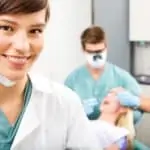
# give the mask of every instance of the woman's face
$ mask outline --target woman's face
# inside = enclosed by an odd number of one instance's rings
[[[123,108],[120,104],[119,99],[118,101],[116,93],[112,92],[110,93],[106,96],[101,104],[100,109],[101,112],[110,113],[119,113],[122,108],[123,110]]]
[[[4,15],[0,15],[0,74],[4,75],[6,77],[11,80],[18,80],[22,79],[32,65],[35,60],[40,53],[43,47],[43,32],[45,25],[45,9],[31,14],[23,14],[7,15],[9,14]]]

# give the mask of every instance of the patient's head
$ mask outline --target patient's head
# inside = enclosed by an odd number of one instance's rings
[[[121,106],[119,100],[117,98],[117,94],[114,92],[110,92],[104,99],[100,107],[101,115],[100,119],[103,115],[103,120],[108,121],[114,118],[115,118],[115,125],[121,127],[126,128],[129,132],[130,134],[127,136],[128,144],[129,149],[132,150],[132,142],[135,136],[135,130],[133,120],[133,113],[132,109],[125,107]]]
[[[100,109],[101,113],[114,114],[118,115],[123,114],[127,112],[127,108],[124,107],[120,105],[120,103],[118,99],[117,98],[117,94],[114,92],[110,92],[104,99],[100,107]]]

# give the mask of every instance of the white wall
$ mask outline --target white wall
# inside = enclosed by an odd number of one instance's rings
[[[42,72],[43,74],[48,76],[60,82],[61,82],[65,79],[69,72],[73,70],[76,67],[80,65],[84,62],[84,58],[81,50],[80,41],[80,35],[82,31],[83,30],[88,26],[91,24],[91,0],[51,0],[51,17],[47,27],[46,36],[45,47],[39,59],[33,68],[33,71],[38,72]]]

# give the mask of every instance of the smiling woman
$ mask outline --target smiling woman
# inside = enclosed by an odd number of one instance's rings
[[[45,0],[31,1],[25,0],[23,1],[4,0],[0,1],[0,39],[1,43],[0,47],[0,74],[9,79],[9,80],[16,81],[20,80],[25,74],[31,66],[34,61],[41,51],[41,50],[43,46],[43,32],[45,25],[48,20],[49,16],[49,11],[47,1]]]
[[[38,11],[40,12],[30,14],[30,15],[26,14],[21,15],[23,14],[16,15],[12,14],[8,15],[1,15],[0,18],[0,39],[2,43],[1,44],[1,61],[0,65],[1,71],[2,69],[1,74],[12,80],[20,80],[28,70],[34,61],[41,51],[41,50],[43,46],[43,33],[45,21],[44,17],[45,15],[45,10]]]
[[[44,27],[49,18],[49,14],[48,1],[46,0],[16,0],[18,1],[10,0],[1,0],[0,3],[0,125],[1,123],[0,130],[0,150],[10,149],[17,133],[22,118],[30,97],[32,88],[31,83],[28,77],[28,72],[33,63],[42,50],[43,44],[43,33]]]
[[[0,0],[0,150],[35,150],[39,149],[43,150],[50,149],[64,150],[65,148],[78,149],[88,149],[90,150],[97,149],[101,150],[100,146],[92,132],[90,132],[89,123],[78,97],[70,90],[58,84],[51,82],[40,76],[28,74],[30,68],[43,49],[44,41],[43,33],[49,17],[49,13],[48,0]]]

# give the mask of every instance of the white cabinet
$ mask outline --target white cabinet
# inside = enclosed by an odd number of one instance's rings
[[[129,37],[130,41],[150,41],[150,0],[129,0]]]

